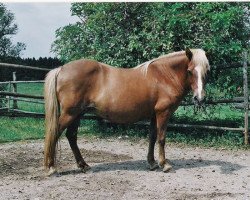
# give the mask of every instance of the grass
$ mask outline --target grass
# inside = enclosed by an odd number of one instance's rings
[[[243,134],[239,132],[223,131],[210,131],[198,129],[194,130],[195,129],[184,129],[180,130],[174,129],[168,129],[166,136],[167,143],[171,143],[180,144],[191,146],[210,147],[218,148],[237,149],[250,149],[250,147],[245,146],[243,143],[244,141]],[[125,126],[127,125],[119,125],[114,127],[106,126],[99,127],[97,122],[93,121],[82,121],[80,127],[79,134],[85,136],[85,135],[90,136],[96,136],[100,138],[117,137],[121,136],[126,138],[127,137],[133,140],[139,138],[147,138],[149,131],[149,126],[141,127],[131,125]]]
[[[43,93],[43,83],[18,83],[17,86],[17,91],[21,93],[33,95],[41,95],[42,97]]]
[[[232,106],[226,105],[217,105],[215,106],[208,106],[203,110],[202,110],[195,112],[193,107],[192,106],[184,107],[179,107],[177,111],[174,114],[170,121],[173,120],[171,121],[182,123],[193,123],[207,125],[227,126],[230,127],[243,127],[244,125],[244,119],[243,112],[239,110],[234,109]]]
[[[17,86],[17,91],[18,93],[34,95],[41,96],[43,96],[43,83],[18,83]],[[37,103],[28,102],[18,101],[18,109],[27,111],[31,112],[44,113],[44,105],[42,104],[35,104]],[[13,101],[11,101],[10,104],[11,107],[13,107]],[[40,100],[33,100],[36,101],[42,101]]]
[[[35,139],[39,139],[44,137],[44,121],[43,119],[23,118],[18,118],[0,117],[0,143],[7,142],[17,141],[22,140]]]
[[[34,95],[43,96],[43,83],[35,83],[31,84],[23,83],[19,83],[17,87],[17,91],[21,93]],[[27,102],[20,102],[22,101],[18,102],[18,107],[19,109],[27,111],[32,112],[44,113],[44,106],[43,104],[39,104]]]
[[[181,144],[190,146],[211,147],[217,148],[236,149],[250,149],[250,147],[243,145],[243,140],[242,133],[226,131],[226,132],[199,130],[184,129],[183,131],[170,129],[167,133],[167,143]],[[44,139],[44,119],[22,118],[16,118],[0,117],[1,126],[0,133],[0,143],[22,140],[37,139]],[[106,125],[100,127],[96,121],[88,120],[82,120],[81,125],[79,129],[79,137],[93,137],[106,138],[124,136],[122,137],[127,137],[132,140],[135,140],[139,138],[147,138],[148,136],[149,127],[147,126],[143,127],[143,128],[131,125],[127,126],[123,126],[119,125],[115,127],[111,127]]]
[[[248,148],[243,145],[243,134],[238,132],[223,131],[212,131],[197,129],[198,130],[190,129],[185,129],[181,130],[175,129],[169,129],[167,133],[167,142],[198,146],[210,147],[237,148]],[[176,123],[191,123],[235,127],[243,127],[243,112],[235,109],[227,105],[222,106],[208,106],[205,111],[199,111],[195,113],[192,106],[186,107],[179,107],[179,108],[169,122]],[[13,141],[44,138],[44,119],[22,118],[16,118],[0,117],[0,142],[8,142]],[[80,135],[87,136],[107,137],[126,136],[133,138],[142,137],[146,138],[148,134],[148,127],[143,128],[139,128],[135,126],[125,126],[109,127],[106,125],[100,127],[96,121],[86,120],[87,121],[82,120],[79,131]],[[40,83],[28,84],[23,83],[18,85],[18,92],[23,93],[37,95],[43,95],[43,84]],[[25,102],[18,102],[19,109],[35,112],[44,112],[43,105]]]

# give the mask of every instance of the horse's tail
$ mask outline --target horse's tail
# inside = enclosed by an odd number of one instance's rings
[[[55,163],[56,159],[55,153],[56,149],[57,142],[59,135],[58,129],[59,113],[59,104],[57,98],[56,91],[57,81],[57,77],[60,70],[60,68],[58,68],[51,70],[47,75],[45,81],[44,87],[45,109],[45,134],[44,155],[44,164],[45,168],[48,168],[50,163]]]

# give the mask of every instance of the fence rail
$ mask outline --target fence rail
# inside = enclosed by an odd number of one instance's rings
[[[30,99],[26,99],[17,97],[11,97],[10,95],[9,99],[15,101],[27,102],[32,103],[41,104],[45,104],[44,101],[36,101],[31,99],[30,101]]]
[[[33,95],[18,93],[10,92],[6,92],[0,91],[0,96],[6,96],[19,97],[23,97],[35,99],[44,99],[44,97],[42,96]]]
[[[234,97],[236,98],[225,99],[221,99],[213,100],[211,99],[206,101],[205,104],[208,105],[224,104],[235,103],[244,103],[244,97]],[[0,96],[20,97],[24,97],[36,99],[44,99],[44,96],[31,95],[27,94],[18,93],[10,92],[6,92],[0,91]],[[181,106],[187,106],[196,105],[192,102],[184,102],[179,105]],[[16,100],[25,101],[29,102],[30,101],[22,99],[16,98],[11,98],[12,100]],[[243,105],[245,104],[238,104],[237,106],[240,107],[240,105],[244,106]],[[249,95],[249,99],[250,101],[250,97]],[[41,103],[43,102],[39,102],[37,103]]]
[[[35,80],[33,81],[10,81],[0,82],[0,84],[8,84],[21,83],[43,83],[46,81],[42,80]]]
[[[25,69],[30,70],[45,71],[49,71],[52,69],[45,68],[41,68],[37,67],[29,66],[14,64],[4,63],[0,63],[0,67],[9,68]]]
[[[233,104],[235,108],[244,109],[244,127],[226,127],[212,126],[189,124],[177,124],[169,123],[167,127],[174,128],[185,128],[204,129],[215,130],[236,131],[240,131],[244,133],[244,140],[245,144],[249,144],[249,125],[248,121],[249,113],[249,105],[250,97],[248,93],[248,66],[247,68],[248,62],[247,53],[244,53],[243,62],[241,63],[233,63],[229,65],[227,64],[218,65],[215,67],[220,67],[220,69],[226,69],[237,68],[242,67],[243,71],[243,79],[244,97],[236,97],[228,99],[224,98],[225,99],[210,99],[206,101],[205,105],[229,104]],[[14,106],[14,102],[21,101],[40,104],[44,104],[44,101],[37,101],[33,99],[42,100],[45,98],[42,96],[33,95],[18,93],[16,89],[12,91],[0,91],[0,96],[4,96],[8,101],[9,106],[4,108],[0,108],[0,114],[9,116],[44,117],[44,113],[29,112],[27,111],[19,110],[17,105],[10,109],[10,100],[12,100]],[[19,65],[3,63],[0,63],[0,67],[6,67],[20,69],[35,70],[44,71],[48,71],[51,69]],[[16,77],[13,75],[13,81],[4,82],[0,82],[0,84],[8,84],[13,85],[13,88],[16,88],[16,84],[21,83],[44,83],[44,80],[32,81],[16,81]],[[102,120],[101,118],[95,115],[84,115],[84,119]],[[191,102],[183,102],[180,106],[191,106],[195,104]],[[139,125],[149,125],[149,122],[139,122],[135,124]]]

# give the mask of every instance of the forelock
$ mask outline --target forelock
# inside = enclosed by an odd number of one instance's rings
[[[210,67],[209,62],[207,58],[204,50],[200,49],[192,49],[193,56],[192,60],[195,66],[200,68],[201,73],[203,77],[208,73],[206,72],[210,70]]]

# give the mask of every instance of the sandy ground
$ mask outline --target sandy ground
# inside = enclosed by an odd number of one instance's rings
[[[250,200],[250,151],[235,151],[182,147],[171,145],[166,148],[166,154],[174,169],[168,173],[164,173],[159,169],[155,171],[149,171],[145,160],[147,152],[148,142],[143,139],[133,142],[127,139],[87,139],[79,138],[79,146],[85,159],[92,168],[88,173],[81,173],[76,167],[73,155],[66,140],[61,140],[61,151],[58,165],[59,165],[60,176],[54,177],[46,177],[42,167],[43,153],[43,141],[31,141],[2,144],[0,146],[0,199],[68,199],[96,199],[104,199],[106,200],[115,199],[141,200],[152,199],[233,199]]]

